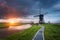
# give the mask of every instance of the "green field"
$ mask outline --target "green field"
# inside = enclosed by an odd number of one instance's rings
[[[45,40],[60,40],[60,25],[52,24],[45,24],[45,28],[46,26],[45,31]]]
[[[1,40],[32,40],[32,39],[36,33],[40,28],[40,25],[32,25],[32,27],[28,29],[21,32],[16,33],[10,36],[3,39]]]

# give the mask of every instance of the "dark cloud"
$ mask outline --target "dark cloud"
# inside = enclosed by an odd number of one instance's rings
[[[41,7],[46,8],[48,8],[56,4],[59,0],[36,0],[34,1],[39,1],[41,6]]]
[[[33,5],[35,5],[36,6],[35,4],[36,4],[36,2],[40,2],[37,5],[39,5],[39,7],[45,8],[44,9],[46,9],[51,7],[57,3],[59,0],[0,0],[0,6],[2,2],[2,7],[0,7],[0,13],[2,16],[3,14],[7,14],[7,12],[4,12],[7,11],[7,9],[10,9],[8,7],[11,7],[14,8],[18,13],[17,13],[18,15],[27,16],[31,14],[31,12],[28,11],[28,10],[31,10],[32,12],[34,12],[35,15],[38,11],[35,10],[35,11],[33,10],[33,11],[31,9],[35,9],[35,7]],[[33,8],[31,8],[33,6]],[[2,7],[4,7],[3,9]],[[38,7],[38,6],[37,6]],[[6,9],[6,10],[5,9]],[[5,11],[4,11],[5,10]],[[2,12],[3,11],[3,12]]]
[[[19,12],[21,13],[17,13],[23,16],[25,16],[30,15],[27,10],[31,7],[29,6],[32,6],[34,3],[34,1],[30,0],[4,0],[6,1],[8,6],[13,7]]]
[[[57,10],[51,10],[54,12],[60,12],[60,9],[55,9]]]
[[[29,15],[27,14],[28,12],[24,10],[27,8],[27,5],[29,6],[30,4],[25,1],[22,0],[4,0],[2,1],[2,0],[0,0],[0,18],[4,17],[4,16],[6,16],[6,15],[11,14],[11,15],[14,14],[15,15],[15,14],[18,14],[18,16],[26,16],[26,15]],[[14,10],[16,10],[18,13],[15,13],[15,11]],[[15,9],[13,10],[13,8]],[[13,11],[14,13],[12,13]]]
[[[30,1],[26,0],[4,0],[9,4],[7,5],[14,6],[21,6],[26,7],[27,6],[31,6],[32,3],[33,5],[33,1],[28,0]]]

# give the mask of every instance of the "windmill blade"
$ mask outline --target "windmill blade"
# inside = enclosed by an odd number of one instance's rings
[[[44,15],[48,14],[48,12],[47,12],[42,15]]]
[[[36,15],[33,17],[38,17],[40,15]]]

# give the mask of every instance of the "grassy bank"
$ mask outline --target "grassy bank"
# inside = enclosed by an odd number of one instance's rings
[[[3,39],[1,40],[32,40],[32,39],[37,31],[40,29],[40,25],[32,25],[32,27],[28,29],[21,32],[16,33],[10,36]]]
[[[8,28],[9,27],[9,23],[0,23],[0,28]],[[24,25],[26,24],[20,23],[16,23],[16,25],[12,25],[13,26],[19,26]],[[10,26],[11,26],[11,25],[10,25]]]
[[[6,23],[0,23],[0,28],[5,28],[8,27],[4,24]]]
[[[45,40],[60,40],[60,25],[52,24],[45,24],[45,28],[46,26],[45,31]]]

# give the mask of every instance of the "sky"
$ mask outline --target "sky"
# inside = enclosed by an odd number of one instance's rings
[[[0,0],[0,18],[2,18],[6,16],[6,17],[12,16],[15,17],[18,16],[18,17],[30,18],[30,19],[37,19],[36,21],[38,21],[38,17],[33,17],[33,16],[38,15],[40,14],[40,8],[41,8],[41,13],[45,14],[44,13],[47,13],[46,15],[44,15],[44,20],[45,20],[45,22],[49,22],[50,21],[50,22],[60,22],[60,0]],[[47,13],[48,12],[48,13]]]

